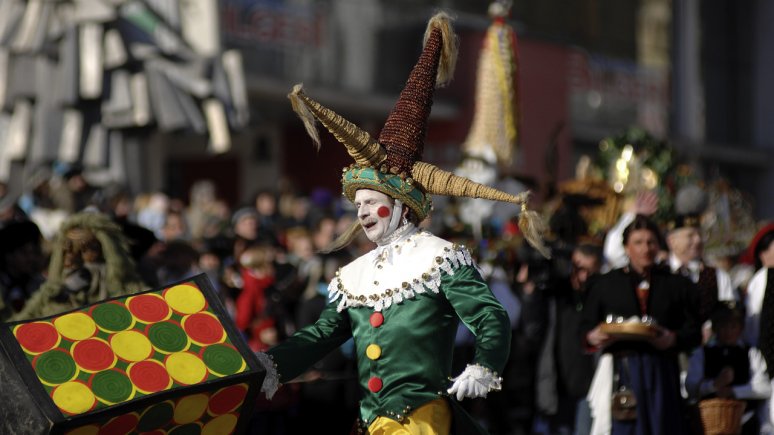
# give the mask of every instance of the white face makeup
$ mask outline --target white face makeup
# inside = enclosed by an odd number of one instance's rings
[[[377,191],[365,189],[361,189],[356,192],[354,200],[354,204],[357,210],[357,216],[369,240],[376,242],[388,235],[389,226],[394,208],[393,201],[389,196]]]

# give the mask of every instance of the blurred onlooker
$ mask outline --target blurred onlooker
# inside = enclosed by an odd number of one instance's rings
[[[548,301],[548,328],[538,362],[537,383],[537,405],[539,414],[535,427],[535,433],[550,434],[588,434],[591,427],[591,417],[586,397],[594,372],[594,357],[586,351],[578,334],[581,324],[583,307],[587,294],[587,281],[599,272],[602,262],[602,252],[600,247],[589,244],[582,244],[573,249],[571,256],[571,270],[569,278],[558,281],[550,291],[553,297]]]
[[[319,252],[325,250],[333,241],[335,239],[337,222],[332,216],[323,216],[317,221],[313,230],[312,238],[315,251]]]
[[[190,235],[186,218],[183,213],[175,211],[169,211],[166,215],[163,225],[161,229],[162,240],[169,242],[179,240],[190,240]]]
[[[162,231],[169,208],[169,199],[166,194],[159,192],[146,195],[141,195],[136,198],[136,220],[138,224],[152,231],[158,239],[163,240],[163,235]]]
[[[302,196],[296,196],[291,201],[289,209],[289,214],[286,218],[285,227],[288,228],[299,227],[310,228],[310,218],[309,214],[311,206],[309,198]]]
[[[197,240],[201,239],[205,237],[205,230],[212,217],[215,212],[216,190],[215,184],[210,180],[200,180],[191,185],[189,199],[190,203],[185,213],[185,218],[189,225],[192,239]]]
[[[18,204],[38,227],[45,240],[52,240],[61,225],[71,212],[58,208],[52,197],[52,171],[46,164],[35,168],[25,182],[27,186],[27,190],[18,200]]]
[[[652,191],[639,192],[633,202],[621,216],[618,221],[606,234],[603,253],[605,262],[602,269],[603,272],[624,267],[628,264],[628,259],[622,242],[624,229],[635,220],[636,216],[640,215],[648,217],[653,216],[658,210],[658,195]]]
[[[686,434],[680,384],[679,352],[689,352],[701,343],[701,328],[698,312],[698,291],[689,279],[672,273],[657,263],[659,248],[659,228],[647,217],[639,215],[624,229],[622,241],[629,264],[604,274],[591,283],[583,310],[582,332],[589,349],[598,349],[602,352],[589,393],[589,400],[593,418],[592,431],[600,433],[612,430],[612,433],[669,434]],[[602,326],[609,316],[639,322],[650,320],[653,333],[634,340],[608,334]],[[632,405],[636,401],[636,418],[632,418]],[[620,400],[612,400],[611,389]]]
[[[510,355],[516,356],[509,359],[503,372],[503,397],[499,399],[509,404],[514,415],[506,421],[502,420],[507,416],[494,414],[488,417],[494,426],[491,431],[499,433],[508,433],[512,430],[528,433],[532,430],[537,409],[535,401],[536,387],[537,362],[546,332],[548,319],[547,314],[548,291],[552,286],[551,262],[547,260],[537,251],[526,243],[522,243],[518,251],[518,262],[514,271],[515,281],[513,288],[521,307],[519,321],[512,333]],[[498,400],[499,394],[495,394],[490,399]],[[515,427],[497,427],[503,425],[515,425]]]
[[[14,314],[22,310],[26,302],[45,280],[42,272],[45,266],[45,257],[41,248],[41,240],[42,236],[36,224],[30,221],[13,222],[0,229],[0,322],[7,321]]]
[[[302,417],[293,428],[297,433],[313,433],[321,421],[326,421],[326,430],[332,433],[348,433],[357,417],[357,404],[358,396],[357,373],[352,353],[354,342],[350,340],[313,365],[304,377],[300,392],[301,398],[299,413]],[[315,285],[316,293],[309,298],[302,301],[296,315],[296,323],[299,328],[312,324],[318,319],[328,301],[328,285],[335,276],[337,270],[351,260],[332,256],[324,259],[323,272]]]
[[[254,207],[242,207],[233,214],[232,221],[232,227],[235,238],[241,239],[245,241],[252,242],[256,240],[258,236],[258,214]]]
[[[277,208],[277,198],[273,191],[267,190],[260,190],[255,196],[254,204],[258,214],[259,228],[265,232],[277,235],[281,228]]]
[[[700,320],[705,323],[708,319],[718,301],[728,301],[738,299],[732,285],[730,277],[727,272],[707,265],[703,259],[704,243],[700,225],[700,213],[687,213],[677,215],[671,223],[671,228],[667,236],[667,242],[669,249],[669,266],[672,272],[680,274],[688,278],[697,285],[700,293]],[[687,187],[680,192],[688,192]]]
[[[278,305],[276,290],[273,286],[275,280],[273,264],[274,258],[273,247],[262,245],[256,245],[249,248],[243,252],[240,258],[240,269],[243,286],[235,301],[236,315],[235,322],[238,329],[246,334],[248,343],[253,351],[264,351],[279,342],[282,328],[277,329]]]
[[[158,285],[164,285],[185,279],[201,273],[199,266],[199,252],[187,241],[180,239],[176,239],[166,242],[160,254],[160,266],[157,271],[157,279]]]
[[[767,344],[759,341],[761,333],[765,331],[763,320],[763,311],[771,311],[765,326],[769,327],[774,326],[774,293],[768,289],[774,286],[774,280],[769,278],[774,268],[774,224],[770,224],[760,229],[753,239],[748,250],[755,265],[756,272],[747,287],[745,337],[748,344],[758,346],[766,356],[770,348],[774,352],[774,336],[767,334],[771,339],[773,343]],[[769,309],[764,310],[764,306]],[[766,331],[773,333],[774,331]]]
[[[719,304],[712,316],[712,329],[714,334],[707,344],[696,349],[690,358],[685,384],[689,397],[694,400],[702,400],[712,398],[747,400],[743,421],[742,434],[760,434],[761,418],[768,421],[768,410],[763,407],[763,401],[771,396],[771,387],[767,371],[767,365],[760,351],[754,346],[749,346],[742,340],[745,318],[743,309],[734,302]]]
[[[62,209],[69,214],[75,213],[81,211],[88,206],[93,204],[95,200],[95,195],[98,190],[88,182],[83,173],[83,168],[79,165],[72,165],[62,174],[61,183],[54,185],[51,194],[51,198],[58,209]]]
[[[283,304],[288,312],[295,313],[299,303],[303,297],[315,294],[317,283],[322,274],[322,265],[320,257],[315,254],[314,244],[308,230],[302,227],[288,229],[286,237],[287,241],[287,250],[286,261],[293,269],[293,281],[288,281],[281,287]]]

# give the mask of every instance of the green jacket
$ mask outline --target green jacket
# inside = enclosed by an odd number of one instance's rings
[[[475,363],[500,373],[506,362],[510,345],[510,326],[508,316],[479,274],[467,249],[450,243],[423,231],[385,248],[379,248],[357,259],[339,271],[329,287],[331,300],[316,323],[300,330],[286,341],[267,352],[273,357],[281,381],[291,380],[350,337],[354,337],[359,380],[363,395],[360,407],[361,420],[366,426],[379,416],[401,420],[419,406],[446,394],[450,382],[454,341],[459,319],[476,335]]]

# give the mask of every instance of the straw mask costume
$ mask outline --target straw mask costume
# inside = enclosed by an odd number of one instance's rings
[[[104,299],[147,289],[137,273],[129,251],[128,244],[119,226],[102,213],[83,212],[72,215],[64,222],[55,240],[49,265],[47,280],[12,320],[24,320],[53,315]]]
[[[377,141],[364,131],[305,95],[298,84],[289,97],[311,137],[320,146],[315,121],[321,122],[345,147],[356,163],[342,171],[343,194],[358,206],[358,227],[366,227],[366,235],[379,246],[338,270],[329,287],[330,301],[316,323],[297,332],[285,342],[258,356],[268,371],[262,388],[270,398],[281,382],[290,381],[347,339],[354,338],[359,380],[362,391],[359,423],[371,433],[390,433],[401,430],[428,431],[423,433],[449,433],[451,421],[459,432],[469,433],[475,424],[450,397],[485,397],[488,392],[500,389],[501,379],[498,375],[508,358],[510,335],[509,317],[482,279],[466,247],[450,243],[416,227],[431,211],[430,194],[446,194],[513,202],[522,206],[520,221],[525,236],[542,249],[540,238],[541,222],[536,212],[526,210],[527,192],[513,196],[457,176],[421,161],[426,127],[436,83],[444,84],[450,79],[456,56],[456,42],[447,16],[441,12],[429,21],[423,51]],[[462,374],[449,383],[456,326],[461,319],[477,338],[475,359]]]

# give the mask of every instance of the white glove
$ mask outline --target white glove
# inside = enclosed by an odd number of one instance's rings
[[[259,362],[262,365],[266,372],[260,391],[265,393],[267,399],[271,400],[273,396],[280,386],[279,379],[279,375],[277,371],[276,366],[271,355],[259,351],[256,355]]]
[[[502,379],[494,372],[477,364],[472,365],[468,365],[464,371],[457,377],[452,379],[454,384],[446,391],[451,395],[456,395],[457,400],[460,401],[466,398],[486,397],[487,393],[491,391],[500,391]]]

